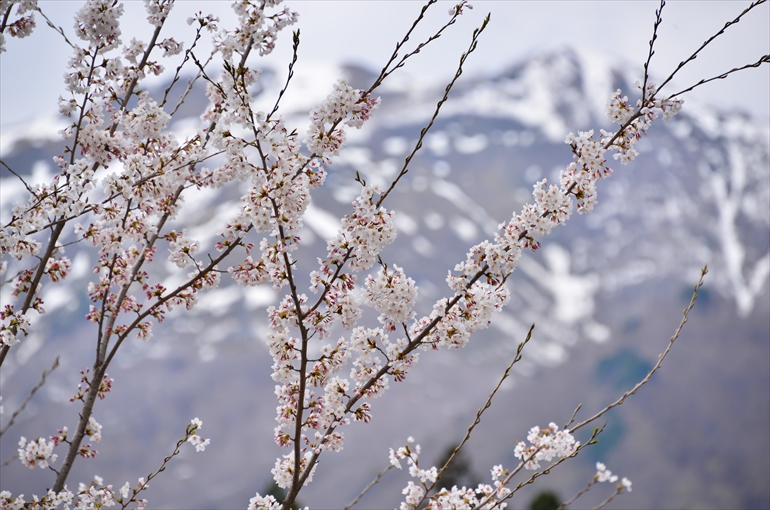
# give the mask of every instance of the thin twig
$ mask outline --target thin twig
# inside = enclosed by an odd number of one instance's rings
[[[394,72],[398,68],[403,66],[405,61],[410,55],[404,56],[399,63],[390,70],[388,69],[393,62],[397,59],[399,51],[408,40],[414,30],[424,17],[425,13],[429,7],[439,0],[430,0],[422,7],[421,11],[404,37],[401,41],[397,43],[394,51],[390,58],[381,71],[379,75],[372,85],[363,96],[369,95],[375,89],[381,85],[385,78]],[[419,45],[416,52],[434,39],[438,37],[441,31],[454,21],[455,15],[450,22],[441,29],[438,33]]]
[[[628,396],[635,394],[638,389],[649,381],[651,377],[661,366],[663,361],[670,351],[676,339],[680,336],[682,328],[688,320],[688,315],[694,306],[697,296],[697,290],[702,286],[704,277],[708,271],[707,267],[703,267],[699,280],[694,289],[690,302],[683,312],[683,317],[677,329],[671,338],[667,347],[659,357],[659,360],[647,376],[619,399],[588,419],[578,424],[568,431],[571,433],[596,420],[612,408],[622,404]],[[565,460],[576,456],[585,447],[595,443],[595,437],[604,430],[604,425],[600,428],[595,428],[590,439],[585,444],[579,445],[571,455],[560,459],[540,473],[536,472],[525,482],[519,483],[511,493],[500,501],[511,498],[513,494],[526,485],[533,483],[535,479],[543,475],[550,474],[551,469],[559,465]],[[503,486],[507,485],[512,479],[523,467],[529,459],[534,458],[535,452],[529,458],[522,461],[516,469],[503,480]],[[489,495],[480,504],[476,506],[474,510],[480,508],[490,501],[493,495]],[[573,415],[575,415],[580,405]]]
[[[770,63],[770,55],[763,55],[757,62],[732,69],[726,72],[708,79],[702,79],[697,83],[681,91],[669,96],[669,99],[688,92],[706,83],[717,80],[724,79],[731,74],[749,68],[757,68],[763,63],[767,64]]]
[[[401,178],[408,173],[408,166],[414,156],[421,147],[424,138],[434,123],[440,112],[442,106],[448,100],[448,96],[457,79],[462,75],[464,63],[468,57],[477,47],[478,38],[487,26],[490,20],[490,14],[488,14],[480,27],[474,30],[471,43],[465,53],[461,54],[459,65],[453,78],[446,87],[444,95],[437,104],[435,111],[428,124],[421,130],[419,138],[412,151],[406,158],[402,169],[386,191],[382,194],[374,207],[379,208],[384,200],[395,187]]]
[[[131,497],[123,500],[118,499],[122,509],[124,509],[130,504],[139,502],[136,497],[138,494],[147,489],[150,481],[166,469],[166,466],[172,458],[179,455],[181,446],[196,432],[197,427],[187,424],[185,437],[177,441],[174,451],[169,455],[164,458],[159,468],[155,471],[149,474],[144,481],[135,488],[132,489]]]
[[[36,8],[36,9],[46,21],[47,25],[53,29],[61,35],[64,39],[67,44],[75,50],[76,47],[67,37],[63,30],[61,26],[56,26],[43,12],[39,5]]]
[[[646,91],[649,75],[649,67],[651,59],[654,54],[654,44],[657,38],[658,29],[662,22],[662,12],[665,5],[665,0],[661,0],[660,7],[655,11],[656,17],[654,24],[653,34],[651,39],[649,42],[649,50],[648,57],[644,65],[644,82],[642,88],[642,104],[645,104],[646,95]]]
[[[378,483],[384,474],[394,467],[391,463],[386,468],[382,469],[377,475],[374,480],[371,481],[353,501],[344,507],[344,510],[348,510],[358,503],[358,502],[372,487]]]
[[[507,367],[503,375],[489,396],[484,406],[478,410],[474,421],[468,429],[465,436],[461,442],[455,449],[449,458],[437,473],[436,480],[426,489],[421,501],[415,506],[418,508],[434,488],[440,479],[442,475],[452,462],[469,439],[475,427],[480,423],[482,414],[491,406],[492,400],[504,381],[508,378],[511,370],[516,363],[522,359],[521,353],[526,344],[530,341],[535,324],[532,324],[528,331],[525,340],[518,345],[516,354],[513,360]]]
[[[569,422],[563,426],[563,429],[568,429],[571,424],[575,421],[575,418],[577,414],[582,407],[583,403],[579,403],[573,412],[573,413]]]
[[[664,352],[660,354],[657,362],[644,379],[638,383],[630,390],[624,393],[620,398],[589,418],[579,423],[569,431],[573,432],[594,421],[603,415],[611,409],[624,403],[625,399],[631,395],[633,395],[644,385],[649,381],[651,377],[662,365],[663,361],[669,353],[675,342],[678,339],[685,324],[688,320],[688,316],[695,304],[697,297],[697,291],[703,284],[704,277],[709,272],[706,266],[701,270],[701,274],[698,283],[694,286],[693,294],[688,306],[684,309],[682,319],[674,334],[671,338]]]
[[[676,69],[671,74],[657,89],[656,93],[660,91],[666,84],[670,82],[673,78],[686,64],[695,59],[702,50],[715,39],[724,33],[726,29],[740,21],[743,16],[756,7],[766,2],[768,0],[757,0],[751,4],[733,20],[726,23],[723,28],[722,28],[708,39],[689,57],[684,61],[680,62]]]
[[[8,165],[4,161],[0,160],[0,164],[1,164],[10,172],[15,176],[22,182],[29,193],[39,200],[40,198],[38,195],[29,185],[24,179],[23,177],[16,172]]]
[[[562,510],[573,503],[581,496],[590,490],[597,482],[597,478],[593,477],[586,486],[570,499],[566,501],[562,502],[556,510]]]
[[[171,82],[165,90],[163,99],[160,105],[162,109],[167,102],[170,91],[179,79],[182,70],[185,64],[189,61],[191,52],[194,49],[201,37],[201,32],[204,26],[199,26],[196,30],[196,34],[194,39],[189,48],[185,52],[182,62],[176,68],[174,76],[171,81]],[[188,82],[188,89],[183,93],[182,98],[169,116],[173,116],[191,87],[193,81]]]
[[[622,484],[617,485],[615,493],[610,496],[592,509],[593,510],[599,510],[608,504],[617,496],[623,492],[624,488]]]
[[[35,394],[45,383],[47,378],[59,365],[59,357],[58,354],[53,363],[49,369],[43,371],[40,381],[33,387],[19,408],[13,412],[10,419],[6,425],[0,429],[0,436],[2,436],[14,423],[18,415],[24,410]]]
[[[279,108],[280,101],[287,90],[291,80],[294,75],[294,66],[298,59],[298,49],[300,42],[300,31],[298,28],[293,34],[293,53],[292,60],[289,64],[287,78],[284,87],[280,90],[274,106],[271,112],[266,116],[265,122],[267,123]]]

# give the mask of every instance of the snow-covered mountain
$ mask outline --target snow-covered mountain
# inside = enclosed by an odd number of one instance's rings
[[[613,165],[614,175],[599,185],[599,206],[555,232],[537,253],[526,255],[509,283],[514,299],[465,350],[424,356],[415,372],[373,405],[374,423],[349,427],[345,451],[326,456],[301,502],[320,508],[343,507],[387,462],[387,448],[401,445],[409,434],[422,443],[425,461],[432,462],[461,437],[534,321],[536,337],[469,445],[474,469],[484,481],[492,464],[516,465],[512,449],[532,425],[566,422],[580,401],[588,417],[645,376],[672,335],[701,266],[709,264],[709,275],[689,324],[662,371],[639,394],[610,414],[600,444],[542,483],[568,498],[589,480],[597,458],[634,482],[634,492],[616,500],[618,507],[648,508],[704,506],[754,508],[770,506],[770,437],[770,292],[770,129],[768,119],[687,102],[682,113],[668,123],[657,122],[638,146],[641,155],[629,166]],[[148,342],[127,345],[110,372],[116,388],[97,410],[106,431],[97,460],[79,460],[70,480],[89,480],[95,472],[117,486],[150,472],[170,450],[185,422],[198,414],[213,442],[203,458],[185,452],[146,494],[154,508],[244,508],[250,496],[267,484],[275,457],[282,452],[271,442],[275,404],[269,357],[263,341],[266,307],[279,297],[271,288],[242,288],[224,278],[221,286],[203,295],[193,313],[174,313]],[[498,225],[531,198],[532,183],[544,177],[554,181],[572,155],[563,138],[568,131],[609,128],[603,112],[607,96],[618,87],[631,97],[635,71],[597,56],[566,51],[533,57],[486,81],[463,77],[387,206],[396,212],[398,239],[382,253],[385,261],[403,266],[420,288],[419,314],[448,292],[444,278],[470,246],[492,235]],[[89,306],[82,290],[89,281],[93,255],[75,245],[67,249],[75,266],[66,286],[47,286],[44,296],[48,312],[6,362],[0,379],[5,409],[14,409],[57,354],[62,364],[1,443],[2,460],[14,454],[18,436],[51,435],[46,426],[74,425],[77,407],[67,403],[90,356],[92,328],[81,319]],[[308,212],[300,265],[310,271],[357,193],[356,171],[368,182],[389,182],[398,172],[443,92],[443,85],[415,87],[399,82],[382,90],[382,106],[370,124],[353,133]],[[62,145],[55,137],[56,117],[3,133],[2,161],[36,182],[49,176]],[[374,75],[356,66],[300,67],[279,113],[302,133],[307,127],[307,111],[329,93],[314,85],[320,74],[345,77],[353,87],[368,87]],[[239,203],[240,190],[233,186],[188,197],[189,234],[211,251],[216,231]],[[1,487],[29,494],[47,488],[49,474],[14,465],[2,468]],[[405,477],[392,473],[362,503],[362,508],[396,507]],[[195,126],[205,98],[200,91],[191,95],[173,127],[181,133]],[[0,194],[4,219],[25,188],[3,168]],[[271,108],[283,76],[263,73],[265,108]],[[512,501],[515,508],[526,506],[527,495]]]

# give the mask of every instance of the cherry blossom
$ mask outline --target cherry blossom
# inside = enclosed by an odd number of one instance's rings
[[[386,262],[384,249],[397,238],[395,214],[383,204],[411,161],[389,188],[356,178],[360,189],[307,281],[299,277],[305,221],[315,190],[326,183],[327,171],[345,146],[349,128],[360,129],[377,111],[382,100],[373,93],[387,77],[439,36],[471,5],[463,0],[449,9],[451,20],[409,54],[402,51],[410,30],[369,90],[355,89],[342,78],[310,113],[304,139],[280,113],[278,101],[272,111],[258,111],[256,97],[264,79],[248,57],[272,53],[280,31],[297,23],[298,13],[278,7],[280,0],[234,0],[235,28],[221,27],[218,17],[200,12],[186,19],[195,32],[193,43],[165,36],[164,27],[175,3],[171,0],[144,0],[151,39],[122,38],[123,4],[110,0],[87,0],[74,19],[76,36],[57,107],[69,122],[60,134],[67,145],[54,160],[58,172],[49,182],[28,186],[29,196],[13,207],[10,220],[0,227],[1,274],[10,272],[11,300],[0,309],[2,357],[31,330],[30,308],[43,315],[42,285],[61,285],[73,271],[73,263],[63,252],[64,227],[72,228],[81,248],[97,255],[86,293],[91,303],[85,318],[96,333],[96,362],[82,372],[73,402],[82,401],[78,426],[30,442],[21,437],[17,456],[29,469],[53,467],[57,445],[68,449],[52,490],[27,506],[92,508],[148,504],[137,496],[187,441],[199,453],[212,443],[198,434],[203,425],[197,417],[190,421],[176,449],[156,473],[115,490],[98,477],[71,493],[64,485],[75,457],[93,458],[103,430],[93,415],[94,405],[111,391],[113,382],[105,372],[129,333],[150,342],[154,325],[180,306],[193,310],[201,293],[218,286],[223,273],[242,286],[270,285],[283,296],[267,310],[268,327],[263,339],[270,353],[277,404],[273,440],[289,452],[277,458],[271,471],[278,486],[294,491],[312,482],[320,456],[344,449],[345,427],[356,421],[370,423],[375,417],[374,400],[410,376],[421,356],[436,350],[464,348],[511,300],[505,283],[517,267],[524,250],[537,251],[554,228],[566,224],[574,210],[589,214],[598,203],[599,181],[612,176],[607,154],[625,165],[638,155],[636,145],[661,113],[667,121],[683,108],[678,94],[666,97],[647,78],[635,105],[618,89],[605,106],[608,119],[619,126],[615,132],[587,130],[565,136],[574,156],[554,183],[544,179],[533,185],[532,200],[500,224],[492,239],[475,244],[447,273],[445,294],[419,317],[415,311],[419,288],[403,267]],[[506,486],[513,475],[499,465],[491,468],[491,483],[432,492],[440,469],[419,465],[420,446],[410,437],[405,445],[389,452],[390,465],[401,470],[405,459],[409,476],[401,508],[418,508],[427,500],[428,508],[504,508],[513,490]],[[177,107],[147,90],[145,78],[164,73],[166,59],[181,54],[172,87],[187,64],[204,83],[208,103],[195,130],[183,137],[171,128]],[[226,187],[238,190],[239,204],[218,226],[218,238],[209,254],[206,239],[193,229],[185,229],[185,203],[192,191]],[[545,430],[535,426],[513,452],[527,470],[539,469],[540,463],[574,456],[581,447],[570,431],[551,424]],[[0,52],[4,51],[4,29],[13,37],[27,37],[35,26],[36,0],[2,3],[5,18],[0,36]],[[284,506],[273,497],[256,495],[249,501],[249,509],[275,509]],[[202,59],[197,43],[205,29],[215,48],[209,60]],[[21,508],[28,503],[6,491],[0,492],[0,507]],[[615,483],[618,478],[598,462],[594,481]],[[152,264],[165,263],[177,273],[162,281]],[[362,320],[365,306],[378,313],[379,328]],[[458,77],[485,23],[475,33],[454,78]],[[631,482],[624,477],[617,489],[631,492]]]
[[[522,441],[518,443],[514,451],[514,455],[525,463],[526,469],[535,470],[540,469],[540,461],[550,462],[554,457],[561,458],[570,456],[576,452],[580,443],[575,440],[568,430],[559,430],[558,426],[554,423],[550,423],[548,428],[542,430],[536,426],[531,429],[527,437],[530,444],[529,446]]]
[[[47,442],[43,437],[33,441],[28,441],[22,436],[19,442],[18,456],[22,463],[30,469],[34,469],[36,464],[42,469],[49,467],[49,463],[55,462],[59,455],[53,453],[54,441]]]

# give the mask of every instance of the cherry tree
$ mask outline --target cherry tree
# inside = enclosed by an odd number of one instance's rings
[[[300,31],[293,32],[293,58],[273,108],[258,112],[254,107],[260,81],[259,58],[273,51],[277,39],[299,16],[276,0],[233,2],[238,25],[225,28],[213,14],[198,12],[188,17],[189,34],[166,34],[163,27],[175,3],[171,0],[145,0],[147,21],[154,28],[149,42],[132,39],[120,22],[124,6],[113,0],[88,0],[76,14],[73,38],[49,20],[35,0],[1,1],[0,50],[6,37],[25,37],[44,19],[73,50],[58,108],[69,120],[53,180],[33,186],[24,181],[25,170],[6,167],[27,187],[28,199],[15,205],[0,229],[3,287],[0,363],[24,341],[45,307],[43,286],[64,285],[73,264],[66,252],[71,243],[98,256],[87,291],[93,360],[86,360],[70,402],[80,407],[78,423],[55,423],[48,438],[19,439],[18,459],[25,468],[52,469],[52,486],[45,494],[25,497],[2,487],[0,505],[4,508],[84,508],[146,506],[145,491],[188,442],[199,453],[218,444],[202,437],[203,423],[196,416],[186,425],[183,436],[154,473],[119,487],[98,478],[73,490],[72,465],[97,456],[103,428],[97,420],[100,399],[109,398],[114,382],[108,371],[129,339],[157,342],[152,332],[176,309],[193,312],[201,297],[227,277],[244,286],[270,286],[283,297],[267,310],[269,329],[264,339],[271,355],[277,405],[273,439],[287,452],[275,460],[272,477],[287,492],[283,500],[257,493],[244,507],[288,510],[319,468],[319,460],[343,449],[347,425],[377,419],[375,400],[415,371],[419,358],[444,349],[463,349],[477,331],[487,328],[510,299],[507,283],[526,250],[538,251],[548,234],[577,214],[589,214],[598,203],[597,182],[612,175],[611,162],[629,163],[639,154],[635,146],[657,119],[669,120],[683,108],[682,96],[694,88],[770,61],[767,55],[681,90],[671,90],[671,79],[706,46],[766,0],[749,4],[657,86],[649,76],[665,2],[656,11],[648,55],[635,91],[616,91],[607,101],[606,114],[616,129],[568,133],[565,139],[573,154],[556,183],[543,179],[533,185],[532,201],[499,225],[496,236],[468,248],[467,256],[447,269],[445,294],[421,317],[414,307],[420,290],[397,260],[387,260],[382,251],[397,237],[395,213],[387,208],[389,195],[400,184],[483,35],[491,16],[473,31],[453,77],[395,178],[384,187],[356,175],[359,191],[338,231],[326,241],[326,255],[315,261],[303,254],[302,233],[314,191],[325,185],[328,169],[345,145],[348,132],[362,127],[383,106],[377,93],[382,84],[458,24],[469,4],[463,0],[452,6],[439,28],[416,45],[411,40],[438,0],[428,0],[368,89],[355,89],[340,79],[323,102],[309,112],[309,129],[301,134],[280,116],[281,99],[292,83],[300,45]],[[684,316],[651,372],[635,386],[592,416],[579,420],[575,409],[567,425],[535,424],[514,450],[519,466],[493,466],[487,484],[436,490],[436,483],[455,455],[442,466],[420,466],[420,447],[412,439],[392,450],[386,469],[407,467],[410,477],[401,508],[504,508],[515,493],[593,444],[602,431],[596,420],[637,392],[659,368],[685,325],[706,271],[704,267]],[[217,241],[209,252],[185,224],[184,200],[198,190],[222,188],[233,184],[241,190],[240,207],[219,228]],[[192,90],[203,85],[209,102],[195,131],[184,136],[168,127]],[[736,174],[731,187],[717,174],[710,180],[725,231],[729,233],[745,182]],[[742,253],[727,251],[731,282],[745,294],[757,293],[770,268],[765,255],[747,281],[741,274]],[[633,486],[598,462],[596,476],[568,504],[600,482],[615,486],[602,506]],[[176,67],[165,93],[153,96],[141,86],[148,76],[161,74],[169,63]],[[455,454],[464,446],[499,388],[499,383],[478,413]],[[499,382],[524,355],[534,330],[533,324]],[[169,280],[155,266],[171,264],[179,271]],[[593,424],[589,440],[578,442],[573,433]],[[198,42],[211,37],[213,52],[201,54]],[[363,321],[364,308],[376,311],[378,324]],[[1,430],[4,434],[17,418],[15,412]],[[185,84],[182,75],[191,71],[194,77]]]

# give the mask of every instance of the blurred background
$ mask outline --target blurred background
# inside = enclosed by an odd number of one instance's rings
[[[516,466],[513,450],[532,425],[565,424],[579,402],[585,419],[643,379],[674,332],[703,264],[710,270],[692,316],[664,367],[640,393],[606,415],[599,443],[512,499],[513,508],[527,508],[538,491],[551,490],[567,500],[592,478],[597,460],[634,482],[634,491],[611,502],[614,508],[768,508],[770,502],[770,339],[770,74],[766,65],[699,88],[685,97],[684,112],[666,124],[660,119],[638,145],[640,156],[627,167],[613,161],[614,176],[599,184],[599,203],[591,215],[574,217],[545,241],[540,252],[527,254],[509,282],[513,300],[464,350],[425,353],[410,377],[373,402],[374,421],[347,427],[344,451],[324,456],[313,483],[302,491],[301,503],[316,508],[342,508],[388,463],[388,452],[413,436],[423,449],[421,466],[438,462],[462,437],[533,322],[534,338],[467,446],[465,467],[456,484],[488,482],[492,465]],[[362,131],[353,131],[307,215],[299,268],[307,275],[357,194],[356,171],[369,182],[389,182],[396,175],[452,76],[473,30],[490,10],[493,19],[404,181],[385,205],[395,211],[399,238],[383,252],[383,260],[403,266],[419,287],[418,316],[449,292],[443,278],[472,245],[492,236],[498,224],[531,199],[532,183],[555,178],[572,157],[563,137],[570,131],[611,128],[603,113],[607,98],[618,87],[635,102],[634,80],[641,79],[657,2],[496,2],[478,2],[443,36],[380,88],[382,107]],[[276,405],[265,336],[265,308],[280,298],[270,287],[242,289],[225,277],[218,289],[206,293],[192,312],[178,311],[156,329],[150,342],[125,344],[109,373],[115,380],[113,392],[97,406],[95,417],[105,428],[97,459],[77,461],[68,486],[98,474],[117,487],[155,470],[195,415],[213,444],[201,455],[186,449],[145,493],[151,508],[245,508],[253,494],[269,486],[274,459],[284,452],[271,441]],[[4,423],[58,354],[61,365],[0,441],[0,463],[15,456],[19,436],[46,437],[76,423],[78,407],[66,401],[76,390],[80,370],[91,364],[94,328],[82,319],[89,305],[85,292],[96,257],[86,246],[67,247],[74,268],[65,285],[46,284],[43,295],[48,313],[34,323],[34,333],[11,351],[0,373]],[[301,41],[296,74],[279,110],[289,126],[306,132],[308,110],[322,101],[341,76],[354,87],[367,88],[419,11],[421,2],[286,2],[300,14]],[[55,108],[70,51],[38,15],[36,31],[27,39],[7,38],[7,52],[0,55],[0,158],[32,183],[50,179],[63,144],[56,132],[66,125]],[[665,9],[651,70],[658,83],[702,43],[745,8],[744,2],[670,2]],[[769,9],[765,4],[723,35],[670,84],[670,93],[770,53]],[[216,232],[237,207],[243,190],[234,185],[190,195],[182,217],[204,252],[213,250]],[[291,58],[291,36],[286,32],[272,56],[251,65],[263,68],[258,108],[271,109]],[[166,33],[188,43],[193,33],[183,20],[199,10],[219,16],[223,26],[233,26],[228,2],[177,2]],[[30,471],[17,461],[0,469],[0,490],[39,495],[53,483],[50,471]],[[407,473],[391,471],[359,504],[360,508],[396,508]],[[206,97],[196,88],[170,126],[182,136],[196,128]],[[150,38],[141,2],[126,2],[122,41]],[[2,168],[0,190],[2,223],[8,221],[13,204],[25,198],[23,185]],[[72,17],[80,2],[39,2],[47,16],[71,35]],[[411,42],[416,45],[446,21],[452,2],[439,2]],[[573,508],[591,507],[606,497],[611,488],[598,486]],[[146,81],[151,94],[163,93],[168,74]],[[160,263],[155,275],[173,282],[175,267]],[[5,285],[0,296],[5,303],[11,291]]]

